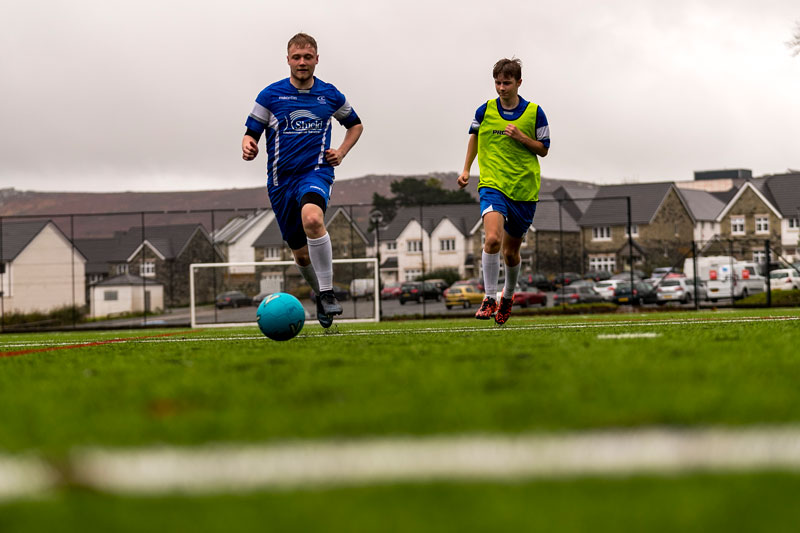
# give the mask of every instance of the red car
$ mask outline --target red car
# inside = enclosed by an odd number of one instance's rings
[[[402,291],[401,290],[402,283],[399,282],[387,283],[381,291],[380,296],[382,300],[393,299],[398,299],[400,296]]]
[[[527,289],[523,289],[518,285],[513,297],[513,305],[526,308],[532,305],[539,305],[546,308],[547,302],[547,297],[545,293],[534,287]]]

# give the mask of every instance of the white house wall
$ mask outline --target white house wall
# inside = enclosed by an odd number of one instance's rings
[[[424,271],[432,270],[427,261],[428,252],[430,244],[430,238],[421,228],[419,224],[416,220],[412,220],[400,234],[397,238],[398,256],[398,278],[401,282],[406,280],[405,273],[410,270],[423,270],[423,257],[421,253],[417,252],[408,252],[408,242],[421,239],[425,256],[425,260]]]
[[[467,241],[465,237],[461,232],[449,219],[444,218],[433,231],[431,235],[432,247],[432,265],[433,269],[454,269],[463,277],[465,273],[464,265],[467,253]],[[451,251],[441,251],[440,241],[444,239],[453,239],[455,242],[455,250]]]
[[[274,213],[270,211],[255,222],[238,238],[233,242],[229,242],[227,247],[228,259],[229,262],[251,262],[256,261],[255,250],[253,244],[275,218]],[[229,272],[233,274],[250,274],[255,272],[255,267],[251,266],[241,266],[237,267],[230,267]]]
[[[5,276],[9,276],[9,287],[5,293],[4,304],[6,312],[29,313],[37,311],[46,312],[62,307],[75,305],[79,307],[85,305],[85,260],[52,224],[48,224],[42,230],[8,266]]]
[[[781,239],[781,243],[783,247],[794,247],[798,245],[798,241],[800,238],[800,231],[796,228],[789,228],[789,218],[784,218],[781,222],[782,227],[781,232],[782,237]]]
[[[122,285],[124,286],[94,286],[91,290],[91,316],[96,317],[104,317],[144,311],[142,286]],[[163,303],[163,285],[148,285],[146,290],[151,294],[151,311],[164,308]],[[115,291],[117,295],[117,300],[105,300],[105,293]]]
[[[711,221],[699,221],[695,223],[694,230],[694,240],[700,242],[708,242],[714,237],[720,234],[720,223]]]

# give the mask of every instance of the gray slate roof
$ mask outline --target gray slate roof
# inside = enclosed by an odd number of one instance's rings
[[[631,196],[631,221],[635,224],[646,224],[650,222],[670,189],[675,188],[672,182],[613,185],[602,186],[579,222],[580,226],[623,225],[627,224],[627,203],[624,197]]]
[[[784,217],[797,217],[800,211],[800,173],[787,174],[770,176],[757,180],[752,180],[755,182],[763,182],[762,192],[765,196],[778,210]]]
[[[447,204],[426,206],[422,207],[422,223],[424,230],[428,233],[432,232],[443,219],[447,218],[464,236],[468,236],[472,228],[480,219],[480,209],[478,204]],[[420,207],[403,207],[398,209],[395,218],[380,233],[381,241],[390,240],[395,240],[412,220],[419,221],[420,217]]]
[[[2,245],[0,249],[0,259],[3,262],[9,262],[14,260],[48,224],[52,224],[53,229],[63,236],[65,240],[69,241],[69,238],[50,220],[33,220],[31,221],[3,221],[2,226]],[[76,250],[85,257],[85,255],[76,245]]]
[[[127,273],[106,279],[96,284],[95,286],[133,286],[152,285],[162,285],[164,284],[153,279],[144,278]]]
[[[684,199],[695,219],[699,221],[713,221],[725,207],[727,203],[714,194],[701,190],[681,189],[677,189],[680,194]]]

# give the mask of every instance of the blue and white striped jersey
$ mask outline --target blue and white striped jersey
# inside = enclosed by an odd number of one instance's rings
[[[333,176],[333,167],[325,161],[325,151],[331,147],[331,122],[334,118],[347,128],[361,122],[344,95],[336,87],[315,77],[313,87],[308,90],[297,90],[287,78],[272,84],[261,91],[256,99],[255,105],[246,122],[246,127],[259,135],[266,130],[267,166],[268,183],[272,186],[282,185],[290,176],[301,176],[315,170],[326,172]]]
[[[543,143],[546,148],[550,149],[550,134],[548,121],[543,109],[539,106],[536,119],[536,140]],[[513,121],[518,119],[526,109],[529,103],[520,96],[518,106],[512,110],[507,110],[502,107],[499,97],[496,100],[498,110],[503,118],[508,121]],[[486,112],[487,104],[483,103],[477,110],[469,130],[469,134],[477,134]]]

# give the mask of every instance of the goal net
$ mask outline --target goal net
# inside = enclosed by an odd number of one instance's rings
[[[298,298],[306,310],[306,325],[317,324],[315,300],[316,296],[301,275],[293,261],[269,261],[261,262],[196,263],[190,265],[190,313],[191,327],[226,327],[250,324],[255,325],[257,307],[266,296],[275,292],[284,292],[292,294]],[[377,258],[354,258],[350,259],[334,259],[334,290],[343,308],[343,314],[335,319],[335,323],[362,322],[378,322],[380,318],[380,291]]]

